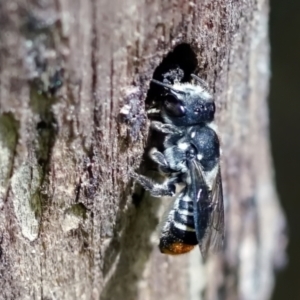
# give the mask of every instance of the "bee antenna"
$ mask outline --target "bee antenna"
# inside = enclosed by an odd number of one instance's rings
[[[200,83],[203,88],[207,91],[209,90],[208,84],[202,79],[198,76],[194,74],[191,74],[191,77],[195,80]]]
[[[163,87],[176,93],[185,94],[184,92],[176,89],[170,85],[168,84],[166,84],[157,80],[153,79],[150,81],[152,82]]]

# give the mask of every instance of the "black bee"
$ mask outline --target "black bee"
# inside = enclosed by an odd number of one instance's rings
[[[139,183],[155,197],[167,196],[175,196],[175,183],[183,183],[184,187],[176,198],[163,227],[159,246],[162,253],[171,254],[181,254],[189,251],[199,244],[202,255],[206,257],[208,253],[217,251],[221,248],[224,237],[224,215],[222,185],[220,169],[220,146],[218,137],[212,125],[214,119],[215,105],[211,95],[203,85],[203,81],[199,77],[192,75],[194,79],[198,81],[199,85],[188,83],[175,83],[171,86],[152,79],[152,82],[163,87],[165,91],[161,97],[160,113],[164,123],[156,121],[152,122],[152,128],[166,134],[164,145],[164,151],[160,152],[155,148],[150,151],[150,158],[159,165],[159,170],[168,176],[164,183],[160,184],[144,176],[135,173],[131,174]]]

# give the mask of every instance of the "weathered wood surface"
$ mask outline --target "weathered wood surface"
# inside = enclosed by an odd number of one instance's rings
[[[283,234],[284,220],[273,183],[272,163],[269,147],[267,95],[269,78],[268,2],[264,0],[226,1],[211,0],[201,1],[75,0],[5,0],[0,2],[0,181],[0,283],[1,299],[166,299],[269,299],[274,283],[274,269],[284,262],[285,238]],[[145,199],[137,205],[132,204],[133,181],[128,177],[128,170],[139,166],[146,143],[149,123],[145,120],[144,102],[153,72],[168,52],[181,42],[191,45],[197,56],[198,66],[196,73],[207,81],[214,94],[217,108],[216,118],[222,143],[222,169],[226,214],[226,245],[224,255],[209,261],[206,265],[202,265],[199,250],[180,257],[171,257],[160,254],[157,248],[156,228],[162,209],[160,199]],[[120,121],[119,110],[127,104],[131,106],[131,119],[126,123]],[[128,93],[137,95],[129,104]]]

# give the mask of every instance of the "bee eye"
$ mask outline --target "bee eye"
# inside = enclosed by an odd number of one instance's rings
[[[171,95],[167,95],[165,98],[164,103],[165,104],[163,104],[166,111],[169,115],[176,117],[181,117],[185,115],[185,108],[182,102],[175,97]]]

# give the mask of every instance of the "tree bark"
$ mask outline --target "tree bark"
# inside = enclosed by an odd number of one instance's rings
[[[173,299],[269,299],[274,285],[274,270],[284,263],[286,239],[284,234],[285,222],[274,186],[269,144],[267,95],[269,78],[268,1],[263,0],[227,1],[207,0],[199,1],[174,1],[60,0],[6,0],[0,2],[0,98],[1,102],[0,129],[0,289],[2,299]],[[145,112],[145,102],[150,80],[164,58],[180,43],[192,50],[196,58],[195,72],[208,83],[213,92],[217,109],[216,119],[222,146],[222,166],[226,223],[225,254],[212,258],[204,264],[197,249],[188,254],[177,257],[162,255],[157,248],[157,228],[164,201],[147,197],[131,200],[135,185],[127,172],[140,166],[147,141],[149,124]],[[183,51],[189,65],[191,58]]]

